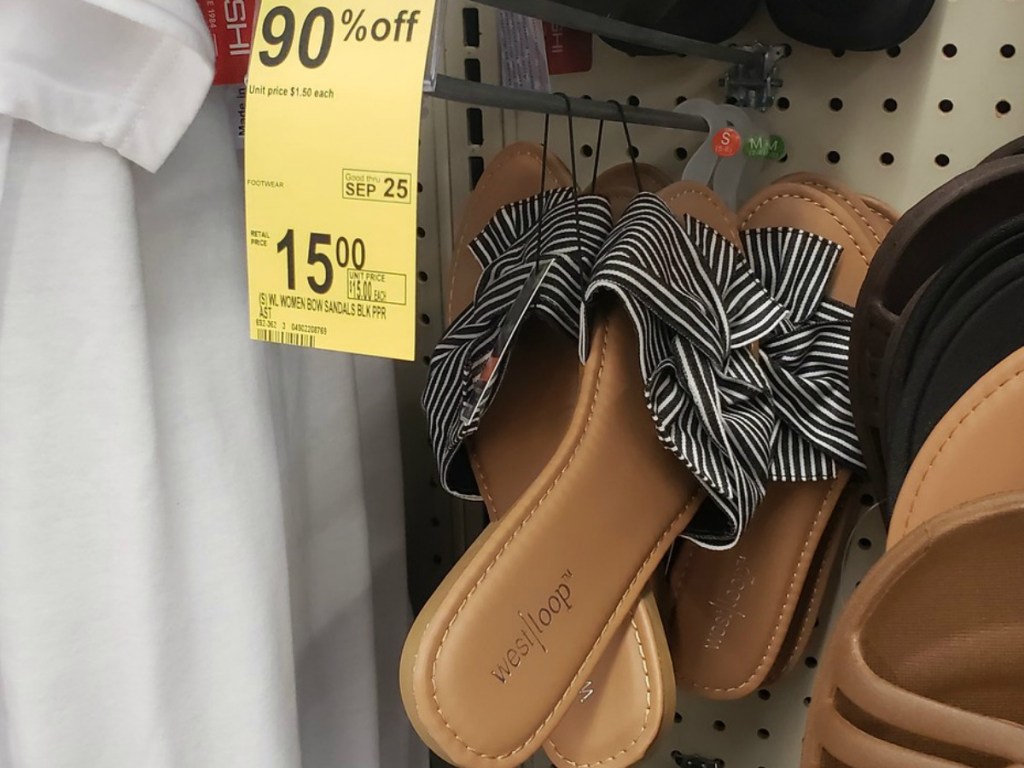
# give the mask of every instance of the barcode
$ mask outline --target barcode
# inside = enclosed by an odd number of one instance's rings
[[[304,334],[289,332],[285,332],[262,329],[257,329],[257,339],[266,342],[295,345],[310,348],[315,348],[315,336],[310,334]]]

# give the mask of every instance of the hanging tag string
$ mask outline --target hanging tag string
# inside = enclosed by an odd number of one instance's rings
[[[539,264],[543,259],[542,255],[544,231],[544,221],[546,209],[546,195],[547,161],[549,148],[550,128],[550,114],[545,114],[542,153],[541,185],[538,200],[537,248],[534,261]],[[577,248],[582,251],[582,233],[580,229],[579,214],[579,192],[574,123],[572,111],[571,99],[565,93],[559,92],[554,94],[563,98],[566,104],[566,112],[568,123],[568,135],[571,161],[572,189],[576,228]]]
[[[550,114],[545,114],[542,148],[542,162],[540,188],[537,198],[538,209],[537,214],[537,250],[534,261],[540,264],[542,252],[543,232],[544,217],[546,205],[545,198],[550,120]]]
[[[575,148],[574,120],[571,100],[569,96],[563,92],[555,92],[553,95],[561,97],[565,101],[566,109],[570,155],[570,164],[573,183],[574,194],[578,197],[578,186],[577,163]]]
[[[573,189],[574,220],[576,227],[577,253],[583,250],[580,216],[579,218],[579,185],[577,171],[576,147],[571,98],[563,92],[557,92],[553,94],[561,97],[565,100],[567,117],[570,161]]]
[[[634,174],[638,192],[642,191],[642,184],[635,153],[628,126],[628,122],[625,115],[623,106],[618,101],[612,100],[608,102],[614,105],[619,113],[621,123],[623,127],[628,153]]]
[[[592,181],[590,189],[593,194],[598,194],[597,184],[599,172],[601,152],[603,141],[604,126],[605,122],[602,118],[599,123],[595,150],[594,155]]]

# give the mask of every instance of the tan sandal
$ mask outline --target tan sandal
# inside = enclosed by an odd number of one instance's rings
[[[1020,540],[1024,540],[1024,495],[1017,493],[978,500],[924,519],[877,563],[857,588],[833,631],[815,681],[801,764],[805,768],[951,768],[955,766],[1024,765],[1024,620],[1019,598],[1024,592],[1024,572],[1019,565]]]
[[[581,369],[573,340],[551,332],[540,321],[526,321],[516,344],[530,355],[513,355],[502,385],[474,437],[480,460],[494,461],[495,472],[484,466],[492,499],[514,499],[499,522],[491,524],[465,554],[417,618],[403,653],[401,680],[406,709],[420,736],[439,754],[459,766],[512,766],[523,762],[546,741],[571,708],[589,676],[630,615],[659,560],[689,519],[700,496],[697,484],[660,445],[645,404],[637,365],[637,339],[627,314],[612,309],[594,331],[595,351]],[[467,204],[457,251],[464,251],[503,206],[539,190],[544,159],[541,147],[516,144],[502,151],[491,163]],[[451,306],[467,305],[476,281],[454,275]],[[545,172],[551,187],[573,184],[563,165],[550,158]],[[633,509],[628,529],[597,522],[620,519],[623,509]],[[458,269],[475,269],[471,259],[458,256]]]
[[[681,222],[662,198],[642,192],[603,245],[586,289],[586,330],[580,334],[582,367],[564,354],[541,324],[528,319],[519,329],[518,347],[530,350],[490,367],[488,334],[465,343],[469,326],[523,292],[494,275],[539,273],[538,261],[526,261],[522,250],[539,239],[540,220],[525,241],[520,233],[533,204],[501,208],[509,173],[526,171],[522,146],[502,152],[469,201],[476,221],[492,220],[471,242],[479,250],[507,249],[507,259],[483,254],[486,267],[471,308],[448,330],[435,355],[426,399],[433,429],[444,483],[455,492],[467,480],[466,494],[475,490],[469,457],[458,453],[464,431],[461,378],[471,360],[481,360],[469,393],[482,381],[485,396],[493,375],[504,379],[472,439],[495,442],[486,452],[501,472],[485,470],[493,497],[496,482],[526,489],[470,549],[418,617],[403,654],[402,687],[407,710],[421,736],[451,762],[467,766],[519,764],[554,732],[637,602],[657,564],[692,517],[708,487],[720,501],[721,511],[687,535],[734,539],[757,504],[760,483],[746,463],[736,462],[733,440],[750,446],[763,437],[766,460],[771,412],[747,350],[765,323],[784,314],[744,268],[736,247],[693,215]],[[567,248],[598,230],[598,203],[557,192],[548,238]],[[571,304],[569,268],[577,262],[552,255],[539,261],[562,269],[535,305],[572,333],[565,311]],[[708,407],[715,393],[704,386],[724,375],[733,388],[715,410]],[[562,436],[540,471],[529,463],[555,442],[547,434]],[[534,148],[533,179],[544,177],[542,151]],[[744,417],[724,422],[718,417],[738,408]],[[700,482],[678,463],[681,458],[703,476]],[[579,246],[564,255],[588,258],[589,250]],[[514,444],[501,441],[503,434],[519,434]],[[713,433],[720,443],[698,442]],[[462,244],[477,233],[467,227]]]
[[[733,549],[723,552],[710,551],[688,544],[681,548],[671,567],[672,612],[667,624],[679,686],[711,698],[728,699],[744,697],[778,678],[801,657],[859,511],[860,493],[847,469],[838,469],[801,482],[773,482],[744,535]],[[740,216],[742,230],[750,233],[784,227],[811,233],[842,248],[830,281],[829,295],[848,307],[853,305],[873,254],[889,228],[885,205],[870,206],[854,193],[810,174],[798,174],[769,187],[746,205]]]
[[[580,690],[576,699],[543,746],[552,764],[561,768],[613,768],[635,764],[648,752],[674,715],[675,685],[667,643],[654,595],[647,590]],[[604,172],[596,181],[592,192],[609,200],[614,220],[618,219],[638,190],[658,191],[670,183],[667,175],[652,166],[625,164]],[[476,441],[469,446],[478,482],[483,490],[487,508],[492,520],[498,521],[525,489],[500,484],[502,496],[497,494],[485,471],[488,466],[500,473],[506,465],[485,455],[495,448],[496,439],[482,442]],[[532,455],[537,475],[557,445],[542,449],[538,445]],[[457,265],[454,270],[461,278],[479,280],[479,270],[472,279],[466,265]],[[452,320],[466,307],[449,305],[448,320]],[[504,434],[501,441],[514,446],[517,434]],[[456,257],[470,257],[466,251],[460,251]]]
[[[960,398],[932,431],[912,464],[893,509],[886,548],[891,549],[912,530],[935,515],[951,507],[996,493],[1024,490],[1024,451],[1020,451],[1020,439],[1024,429],[1024,348],[1011,355],[986,374]]]

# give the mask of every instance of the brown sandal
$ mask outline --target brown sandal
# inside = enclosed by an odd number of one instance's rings
[[[993,496],[930,516],[914,528],[874,566],[852,596],[832,634],[816,678],[808,720],[801,765],[806,768],[950,768],[954,766],[1024,765],[1024,621],[1019,598],[1024,592],[1024,571],[1019,566],[1020,541],[1024,539],[1024,494]]]
[[[1019,201],[1024,193],[1024,157],[1015,156],[994,160],[962,174],[933,192],[904,215],[885,239],[872,263],[857,304],[852,331],[850,360],[851,390],[858,433],[872,486],[884,512],[888,513],[895,499],[890,498],[888,470],[884,459],[886,423],[884,405],[887,401],[891,361],[887,360],[891,339],[905,321],[914,296],[932,276],[977,237],[1019,212]]]

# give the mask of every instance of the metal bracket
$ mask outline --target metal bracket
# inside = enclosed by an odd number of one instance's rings
[[[743,107],[753,108],[765,111],[774,103],[776,90],[782,85],[782,81],[778,76],[779,61],[787,55],[786,46],[755,44],[739,48],[758,55],[758,59],[752,63],[739,63],[734,65],[720,82],[725,88],[727,102]]]

